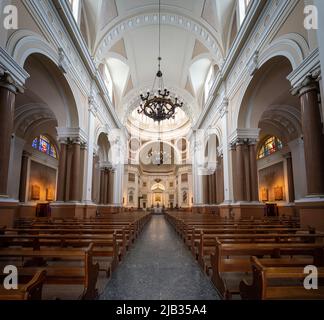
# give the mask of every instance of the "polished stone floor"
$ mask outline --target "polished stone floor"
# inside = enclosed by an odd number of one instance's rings
[[[203,273],[189,251],[163,216],[153,216],[127,255],[112,276],[100,298],[104,300],[213,300],[218,299],[217,294],[210,281]]]

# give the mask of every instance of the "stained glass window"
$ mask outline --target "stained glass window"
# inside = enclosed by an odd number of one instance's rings
[[[32,147],[37,150],[54,158],[57,159],[57,152],[55,147],[46,136],[42,135],[39,135],[41,136],[35,138],[32,143]]]
[[[276,137],[273,136],[266,139],[260,149],[258,155],[258,159],[261,159],[268,156],[273,154],[284,147],[281,141]]]

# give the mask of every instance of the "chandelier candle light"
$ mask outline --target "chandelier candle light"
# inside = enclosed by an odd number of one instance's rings
[[[175,112],[177,108],[181,108],[184,104],[177,97],[171,98],[170,91],[164,88],[163,78],[163,74],[161,70],[161,60],[162,62],[161,53],[161,0],[159,0],[159,48],[158,67],[158,71],[155,77],[152,90],[147,92],[145,95],[141,94],[140,97],[142,102],[139,107],[138,112],[140,114],[144,114],[148,117],[160,123],[162,121],[175,118]],[[158,90],[155,90],[155,85],[158,80]]]

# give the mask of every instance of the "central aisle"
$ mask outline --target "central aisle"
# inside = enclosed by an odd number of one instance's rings
[[[109,300],[214,300],[219,298],[210,281],[203,273],[184,244],[163,216],[153,216],[129,252],[112,276],[103,293],[100,299]]]

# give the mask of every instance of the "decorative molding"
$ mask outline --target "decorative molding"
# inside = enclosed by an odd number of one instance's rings
[[[58,50],[59,58],[59,67],[64,74],[68,73],[70,68],[70,62],[67,57],[65,53],[63,48],[59,48]]]
[[[64,141],[68,140],[72,141],[79,140],[80,143],[87,143],[88,137],[86,133],[82,129],[78,128],[72,128],[58,127],[56,128],[58,136],[58,141]]]
[[[229,143],[231,144],[235,144],[238,142],[254,140],[252,141],[258,141],[259,139],[260,129],[258,128],[254,129],[236,129],[229,137]]]
[[[13,59],[4,49],[0,47],[0,76],[2,79],[2,81],[7,83],[13,86],[15,91],[22,93],[24,89],[23,88],[26,81],[29,77],[29,74],[21,67]]]
[[[257,71],[259,68],[259,51],[258,53],[257,49],[249,61],[247,65],[247,68],[250,76],[254,76],[254,75]]]
[[[321,72],[320,67],[321,67],[320,63],[319,50],[318,48],[314,49],[311,54],[294,70],[289,74],[287,78],[290,82],[293,89],[298,90],[299,86],[303,86],[303,83],[307,77],[311,77],[315,79],[319,77]]]
[[[128,18],[120,22],[107,33],[99,44],[95,53],[96,64],[98,65],[106,56],[106,54],[114,44],[122,38],[124,33],[130,30],[146,26],[154,25],[158,25],[158,15],[155,13],[146,13]],[[161,16],[161,24],[164,25],[176,26],[192,33],[209,49],[220,68],[223,65],[224,59],[221,52],[220,47],[217,41],[207,29],[199,23],[179,14],[163,12]]]

